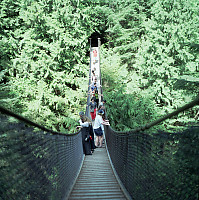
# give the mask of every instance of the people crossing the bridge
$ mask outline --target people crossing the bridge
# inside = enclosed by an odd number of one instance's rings
[[[98,57],[98,53],[96,49],[94,49],[93,52],[93,64],[96,64],[98,62],[97,55]]]
[[[83,151],[85,155],[92,155],[91,149],[92,150],[93,150],[92,143],[93,137],[92,139],[91,129],[92,123],[90,119],[84,114],[85,113],[81,111],[79,114],[80,118],[79,122],[80,124],[81,125],[76,127],[78,128],[76,129],[81,128],[82,140]]]
[[[96,72],[94,71],[96,71],[96,67],[94,66],[92,66],[92,71]]]
[[[93,81],[97,80],[97,76],[94,70],[92,70],[91,81],[91,82],[95,82]]]
[[[191,199],[196,200],[199,196],[198,190],[199,170],[198,148],[199,140],[199,126],[194,126],[187,129],[188,124],[184,124],[183,131],[176,130],[167,132],[164,129],[157,132],[157,127],[147,132],[147,129],[151,128],[160,123],[185,111],[199,105],[199,97],[189,103],[167,115],[147,124],[128,131],[124,121],[115,119],[125,130],[121,131],[116,131],[111,128],[108,120],[104,119],[105,113],[106,101],[99,97],[99,93],[103,91],[96,86],[91,93],[92,97],[90,104],[90,96],[88,96],[86,114],[83,112],[79,112],[79,126],[76,127],[82,131],[73,133],[55,131],[34,122],[21,115],[15,113],[0,106],[0,137],[1,145],[0,149],[1,157],[0,175],[1,174],[0,200],[15,199],[23,199],[26,197],[29,199],[59,200],[66,199],[70,200],[89,199],[117,199],[121,200],[140,199],[187,200]],[[66,130],[66,128],[74,128],[72,121],[68,119],[61,122],[58,130]],[[89,107],[92,112],[91,104],[95,104],[94,110],[95,120],[92,122],[90,118]],[[99,63],[96,64],[96,74],[100,77]],[[96,103],[98,97],[99,99],[99,105],[98,110]],[[103,145],[103,139],[105,139],[105,148],[101,148]],[[99,148],[95,150],[94,154],[95,145]],[[108,104],[111,100],[107,100]],[[91,156],[84,156],[83,154]]]
[[[104,113],[104,111],[100,109],[98,112],[98,116],[97,114],[94,125],[94,132],[96,136],[95,145],[96,147],[100,147],[100,148],[102,147],[103,137],[104,129],[103,125],[107,125],[104,121],[102,117]]]
[[[104,119],[104,123],[105,121],[107,126],[109,121],[105,119],[105,107],[102,107],[104,106],[100,104],[98,108],[96,110],[96,116],[97,116],[99,111],[102,110],[103,110],[104,114],[102,116],[103,121]]]
[[[97,104],[95,101],[95,97],[92,97],[91,102],[86,106],[89,106],[90,110],[90,113],[92,121],[94,121],[96,116],[96,112]]]
[[[100,104],[103,108],[104,110],[105,108],[106,100],[104,98]]]
[[[92,49],[91,47],[91,69],[90,82],[89,86],[90,90],[88,91],[88,95],[90,95],[91,102],[88,103],[87,107],[89,107],[90,113],[91,118],[96,130],[94,131],[95,133],[96,139],[95,144],[100,147],[102,146],[103,138],[103,125],[109,125],[109,122],[105,121],[104,112],[105,114],[105,108],[104,106],[106,102],[107,101],[103,101],[102,105],[100,107],[101,100],[103,96],[101,93],[100,75],[99,60],[99,50],[97,47],[93,47]],[[102,130],[102,134],[101,136],[100,129]],[[96,110],[98,111],[96,114]],[[99,117],[98,115],[99,112]],[[99,125],[100,123],[100,127]]]
[[[91,92],[95,90],[93,89],[99,89],[97,87],[97,83],[94,83],[91,87]]]
[[[93,87],[95,84],[98,89],[101,87],[102,87],[99,82],[96,76],[94,80],[90,85],[90,87]]]
[[[91,99],[93,98],[97,105],[96,107],[100,106],[99,105],[99,97],[102,96],[103,96],[99,91],[95,85],[88,94],[90,95]]]
[[[96,117],[98,114],[99,110],[103,110],[103,106],[102,105],[98,105],[100,106],[96,109]]]
[[[97,105],[97,109],[98,108],[99,102],[99,95],[100,95],[97,89],[96,88],[94,89],[95,101]]]

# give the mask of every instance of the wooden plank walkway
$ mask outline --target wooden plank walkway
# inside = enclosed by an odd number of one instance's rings
[[[97,148],[93,154],[94,155],[89,155],[85,156],[85,159],[81,170],[78,178],[70,195],[68,199],[71,200],[75,200],[88,199],[96,200],[98,199],[103,200],[107,199],[122,200],[126,199],[124,194],[121,189],[114,175],[107,153],[106,148]]]

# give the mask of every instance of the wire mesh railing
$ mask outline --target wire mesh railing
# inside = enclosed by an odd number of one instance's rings
[[[110,156],[115,169],[121,181],[133,199],[138,200],[158,200],[162,199],[167,200],[174,200],[172,199],[181,200],[197,200],[199,197],[198,191],[199,185],[199,146],[198,148],[199,140],[199,127],[193,127],[181,133],[170,134],[161,132],[157,134],[149,135],[145,133],[133,133],[126,135],[122,134],[118,134],[108,126],[105,127],[106,136],[106,140]]]
[[[158,200],[162,199],[167,200],[174,200],[172,199],[181,200],[195,200],[199,199],[199,141],[199,127],[197,126],[188,128],[188,129],[182,132],[174,133],[160,132],[152,134],[147,133],[145,129],[152,126],[144,126],[141,128],[126,132],[121,132],[113,130],[110,126],[105,126],[106,142],[111,161],[123,185],[130,195],[132,199],[139,200]],[[198,104],[198,100],[191,102],[193,106]],[[157,120],[158,123],[165,119],[165,117],[161,120]],[[183,107],[188,109],[189,105]]]
[[[49,130],[12,113],[0,107],[0,200],[8,200],[12,199],[19,200],[59,200],[66,199],[69,194],[83,162],[83,158],[82,135],[77,133],[68,135]],[[199,127],[192,127],[181,133],[169,133],[161,132],[148,135],[145,130],[169,117],[166,117],[155,122],[134,130],[127,132],[118,132],[114,130],[109,126],[105,126],[106,142],[111,161],[122,183],[133,199],[138,200],[157,200],[161,199],[168,200],[178,199],[189,200],[197,200],[199,196],[198,192],[199,184]],[[87,106],[85,115],[89,116],[89,110]],[[87,105],[90,101],[89,95],[87,99]],[[90,67],[89,76],[91,76],[91,65]],[[91,82],[89,78],[89,91]],[[33,126],[40,128],[36,130]],[[99,75],[101,82],[101,72]],[[17,122],[16,118],[21,120]],[[194,104],[198,103],[198,99]]]
[[[13,199],[18,200],[39,200],[43,199],[48,200],[61,200],[66,198],[69,193],[71,188],[80,169],[83,161],[82,139],[80,134],[62,135],[41,130],[35,130],[35,128],[31,127],[22,121],[19,121],[12,117],[0,113],[0,189],[0,200],[7,200]]]
[[[46,128],[8,110],[0,106],[0,200],[8,200],[12,199],[19,200],[59,200],[66,199],[68,195],[69,195],[79,173],[84,158],[82,142],[82,136],[81,131],[73,134],[63,134]],[[85,114],[89,117],[89,108],[86,106]],[[90,90],[91,78],[89,78],[88,93]],[[91,62],[90,60],[89,77],[91,77]],[[87,96],[87,106],[90,101],[90,95]],[[90,45],[90,52],[91,50],[91,43]]]

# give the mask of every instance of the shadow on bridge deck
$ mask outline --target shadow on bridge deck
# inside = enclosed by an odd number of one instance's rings
[[[124,194],[120,187],[114,174],[107,154],[106,148],[97,148],[93,154],[94,155],[85,156],[85,158],[81,171],[72,191],[68,199],[70,200],[91,199],[101,199],[99,200],[108,199],[121,199],[119,200],[127,199]]]

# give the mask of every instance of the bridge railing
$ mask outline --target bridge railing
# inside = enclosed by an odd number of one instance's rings
[[[22,200],[42,200],[40,199],[60,200],[64,199],[68,195],[83,162],[83,155],[81,134],[76,133],[74,134],[63,134],[48,130],[39,126],[38,130],[26,124],[36,125],[34,123],[24,119],[27,123],[24,123],[23,119],[24,118],[2,108],[1,107],[0,118],[0,199],[5,200],[9,199]],[[13,115],[15,118],[9,116]],[[20,121],[16,120],[17,117]],[[7,115],[1,114],[6,113]]]
[[[155,122],[134,130],[126,132],[121,132],[113,130],[110,126],[105,126],[106,142],[111,161],[123,185],[130,195],[132,199],[139,200],[160,200],[158,199],[171,200],[175,199],[178,200],[195,200],[199,198],[199,152],[199,127],[192,127],[182,132],[174,133],[160,132],[152,134],[147,133],[146,129],[160,122],[173,115],[169,115],[158,120]],[[198,104],[198,99],[178,110],[179,111]],[[173,114],[178,114],[176,110]]]
[[[65,134],[50,130],[31,121],[4,108],[0,106],[0,199],[5,200],[9,199],[22,200],[59,200],[66,199],[70,192],[80,171],[84,156],[83,152],[81,131],[73,134]],[[85,114],[89,117],[89,107],[86,107]],[[90,59],[89,76],[91,77],[91,60]],[[89,79],[88,93],[90,90],[91,78],[90,77]],[[90,94],[87,97],[87,106],[90,101]],[[91,50],[91,43],[90,45],[90,52]]]

